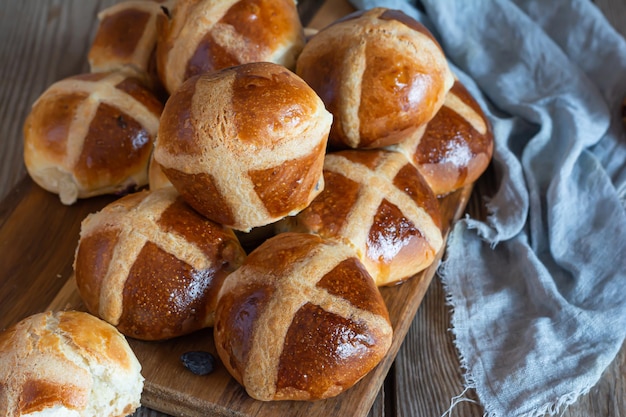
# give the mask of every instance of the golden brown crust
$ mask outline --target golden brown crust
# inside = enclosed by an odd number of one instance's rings
[[[88,60],[91,72],[107,72],[130,66],[146,74],[151,89],[159,95],[163,94],[163,88],[156,72],[156,66],[157,16],[162,13],[162,7],[171,7],[175,0],[127,0],[99,11],[98,16],[98,26],[88,54]]]
[[[324,240],[314,234],[284,233],[269,239],[250,254],[243,266],[227,279],[220,293],[214,332],[217,350],[225,366],[253,398],[264,400],[311,400],[332,397],[349,388],[380,362],[389,349],[392,333],[385,304],[373,281],[350,247],[335,241]]]
[[[325,188],[308,207],[296,216],[285,219],[277,224],[277,230],[315,233],[325,238],[348,241],[355,247],[360,258],[378,286],[395,284],[412,276],[430,265],[443,244],[441,229],[442,225],[439,204],[432,191],[414,166],[400,153],[381,150],[347,150],[327,154],[324,168]]]
[[[398,11],[394,11],[383,8],[376,8],[349,16],[323,29],[308,41],[297,61],[296,71],[320,96],[335,118],[329,140],[330,144],[336,147],[367,148],[381,147],[400,142],[432,118],[441,106],[446,94],[454,81],[441,47],[427,30],[420,23]]]
[[[151,12],[140,7],[144,5],[151,6],[157,3],[143,1],[139,2],[127,1],[116,7],[115,11],[108,9],[103,10],[98,16],[100,21],[88,57],[92,72],[108,71],[121,65],[134,64],[140,69],[147,70],[150,53],[149,49],[154,47],[156,43],[156,22],[151,22],[154,27],[153,42],[147,44],[148,51],[137,51],[145,32],[150,25]],[[140,56],[134,56],[137,52],[141,52]]]
[[[56,82],[45,91],[35,103],[24,124],[24,161],[27,169],[34,181],[47,190],[59,194],[61,201],[66,204],[72,204],[78,199],[104,194],[126,192],[129,188],[147,185],[148,165],[158,127],[162,105],[144,85],[136,72],[127,69],[108,73],[78,75]]]
[[[304,33],[299,17],[295,2],[291,0],[230,0],[226,1],[206,0],[178,0],[168,15],[162,14],[158,18],[157,66],[160,77],[170,94],[177,90],[184,81],[192,76],[250,62],[273,62],[293,69],[296,58],[304,45]]]
[[[0,411],[7,416],[19,416],[61,407],[68,413],[72,412],[84,415],[120,415],[124,412],[131,412],[138,408],[143,381],[140,372],[140,365],[123,336],[112,326],[86,313],[73,311],[47,312],[33,315],[21,321],[0,334]]]
[[[461,83],[457,80],[447,96],[444,104],[435,117],[425,127],[403,142],[395,146],[395,149],[406,154],[424,177],[437,196],[442,196],[474,182],[485,171],[491,160],[493,152],[493,134],[490,123],[478,103]]]
[[[328,133],[332,118],[315,92],[302,80],[286,68],[273,63],[251,63],[195,77],[187,81],[168,101],[163,112],[154,158],[168,178],[189,204],[208,218],[238,230],[245,231],[272,223],[287,215],[295,214],[309,204],[322,188],[322,168]]]
[[[135,193],[110,204],[99,212],[89,216],[83,221],[74,264],[78,290],[89,311],[114,325],[123,333],[134,338],[152,340],[171,338],[213,325],[217,294],[226,276],[242,264],[245,254],[233,231],[202,217],[183,201],[173,187],[165,187],[158,190]]]
[[[152,113],[160,116],[164,105],[158,100],[151,90],[146,89],[144,85],[139,84],[131,78],[128,78],[123,80],[115,86],[117,89],[125,92],[141,104]]]

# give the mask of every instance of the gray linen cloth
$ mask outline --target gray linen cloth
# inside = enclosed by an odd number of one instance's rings
[[[440,41],[456,74],[483,106],[494,127],[495,141],[493,164],[498,183],[497,192],[488,199],[489,216],[485,222],[467,217],[456,223],[449,237],[446,259],[439,270],[452,310],[452,329],[468,387],[475,389],[487,416],[499,417],[555,415],[591,388],[617,354],[626,336],[626,211],[626,141],[621,119],[621,104],[626,91],[626,41],[612,29],[599,10],[589,0],[432,0],[414,1],[351,0],[357,8],[384,7],[400,9],[424,23]]]

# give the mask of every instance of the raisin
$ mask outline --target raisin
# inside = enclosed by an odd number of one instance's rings
[[[180,359],[184,366],[188,369],[193,373],[197,375],[205,375],[209,374],[214,371],[215,364],[215,360],[214,356],[210,353],[205,351],[191,351],[185,353],[181,355]]]

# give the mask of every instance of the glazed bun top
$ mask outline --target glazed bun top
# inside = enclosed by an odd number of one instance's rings
[[[211,72],[232,66],[252,62],[266,61],[280,64],[292,69],[295,65],[295,61],[304,44],[304,33],[294,0],[178,0],[168,13],[160,15],[158,21],[157,58],[157,67],[159,75],[166,88],[171,94],[189,77],[206,72]]]
[[[489,120],[479,104],[462,83],[457,80],[447,95],[444,104],[436,115],[428,124],[406,140],[394,146],[394,149],[406,154],[424,177],[430,187],[437,196],[443,196],[477,180],[487,168],[492,158],[494,142],[493,132]]]
[[[163,105],[146,86],[144,74],[128,66],[109,72],[78,74],[58,81],[47,88],[35,102],[24,123],[24,162],[29,174],[34,181],[46,190],[57,193],[64,204],[73,204],[77,199],[112,193],[121,193],[146,185],[148,181],[148,165]]]
[[[330,144],[339,148],[376,148],[400,142],[434,117],[441,106],[454,81],[443,51],[431,33],[420,23],[399,11],[382,8],[377,8],[366,11],[356,12],[323,29],[310,39],[297,60],[296,71],[320,96],[329,110],[335,117],[329,140]]]
[[[174,1],[125,0],[100,11],[98,15],[98,25],[95,36],[88,54],[88,59],[91,72],[101,72],[114,70],[126,65],[131,65],[145,72],[149,71],[156,43],[156,16],[161,13],[161,6],[169,7]]]
[[[191,78],[168,100],[161,119],[154,157],[172,183],[190,205],[210,219],[238,230],[244,230],[265,225],[301,210],[320,192],[323,184],[323,161],[332,117],[314,91],[299,77],[281,65],[264,62],[246,64]]]

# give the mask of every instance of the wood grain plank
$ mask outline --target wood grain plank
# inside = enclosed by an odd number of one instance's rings
[[[414,320],[400,352],[396,359],[394,376],[396,380],[395,401],[396,417],[406,417],[428,415],[441,416],[450,408],[452,399],[463,392],[462,375],[458,357],[452,342],[453,338],[449,330],[450,324],[450,317],[443,287],[439,279],[435,277]],[[467,393],[465,396],[471,401],[465,401],[455,406],[453,416],[483,416],[484,412],[473,393]]]
[[[73,253],[78,241],[81,220],[89,213],[98,209],[114,198],[108,197],[90,199],[70,207],[61,206],[57,196],[47,192],[37,186],[28,178],[24,178],[0,206],[0,280],[2,287],[0,294],[0,330],[29,315],[39,311],[50,303],[72,274]]]

